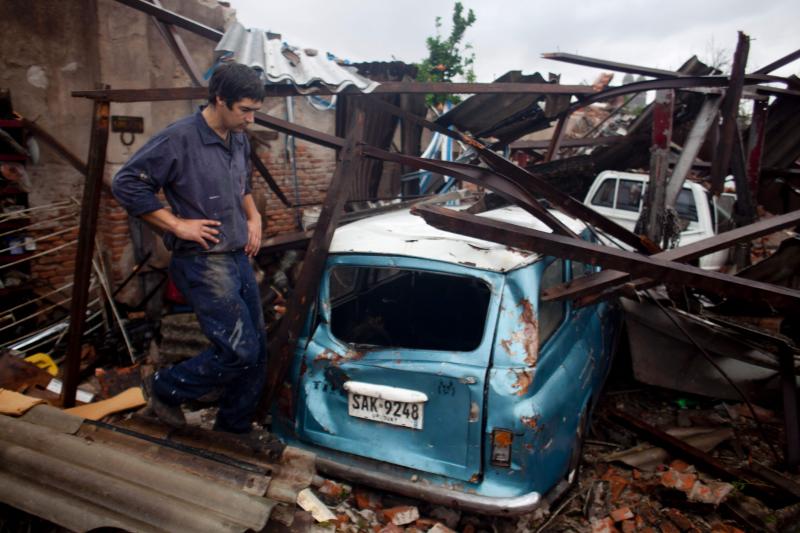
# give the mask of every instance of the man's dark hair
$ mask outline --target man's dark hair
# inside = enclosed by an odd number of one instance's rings
[[[216,104],[217,95],[224,100],[228,108],[232,109],[234,103],[245,98],[249,98],[261,102],[265,96],[264,85],[257,71],[245,65],[237,63],[225,63],[216,67],[209,83],[209,103]]]

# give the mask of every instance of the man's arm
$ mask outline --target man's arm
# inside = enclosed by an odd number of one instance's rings
[[[215,220],[201,219],[182,219],[177,217],[164,207],[163,208],[141,215],[143,220],[153,226],[162,230],[171,232],[179,238],[185,240],[199,243],[204,249],[208,250],[209,246],[206,240],[215,244],[220,241],[216,236],[220,232],[213,227],[221,225],[221,222]]]
[[[253,199],[252,194],[245,194],[242,201],[243,209],[247,218],[248,234],[248,239],[244,249],[245,253],[252,258],[257,254],[261,246],[262,226],[261,217],[257,209]]]

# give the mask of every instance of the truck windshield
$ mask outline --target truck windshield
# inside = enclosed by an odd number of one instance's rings
[[[329,272],[329,288],[331,308],[331,330],[334,336],[345,342],[353,344],[420,349],[460,351],[472,351],[480,345],[483,335],[491,292],[490,287],[483,281],[477,278],[418,270],[359,266],[335,266]]]

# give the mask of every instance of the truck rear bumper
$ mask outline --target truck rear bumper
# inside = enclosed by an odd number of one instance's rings
[[[345,464],[318,456],[316,462],[317,470],[327,475],[392,492],[431,503],[459,508],[463,510],[484,514],[513,516],[530,512],[542,506],[548,505],[569,487],[569,483],[564,480],[551,490],[544,499],[539,492],[531,492],[520,496],[510,497],[491,497],[463,492],[419,481],[401,478],[392,474],[365,467]]]

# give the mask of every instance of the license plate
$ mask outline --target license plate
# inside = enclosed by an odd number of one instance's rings
[[[351,416],[404,427],[421,430],[423,426],[424,403],[406,402],[381,398],[348,392],[348,414]]]

